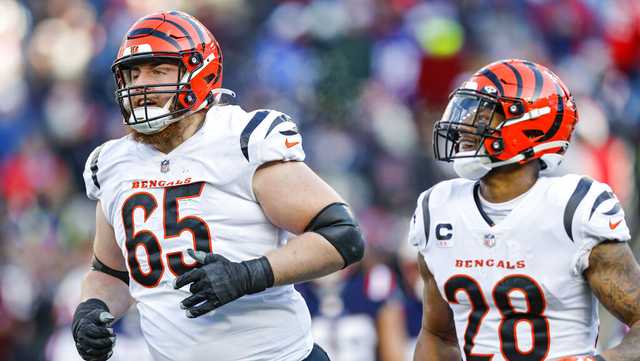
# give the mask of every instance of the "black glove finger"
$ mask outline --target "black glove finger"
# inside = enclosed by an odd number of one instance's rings
[[[206,300],[205,296],[201,294],[194,294],[186,298],[180,303],[180,307],[185,310],[187,309],[195,306]]]
[[[82,325],[78,333],[78,337],[91,338],[106,338],[114,336],[113,330],[111,328],[94,324],[95,323],[87,323],[89,324]]]
[[[205,264],[209,264],[217,262],[230,262],[228,259],[223,256],[219,254],[214,254],[212,253],[207,255],[205,259]]]
[[[192,283],[189,289],[192,294],[196,294],[201,292],[207,288],[209,284],[204,280],[199,280],[199,281]]]
[[[105,360],[110,357],[113,352],[111,348],[99,349],[94,349],[78,343],[76,343],[76,347],[80,356],[85,360]]]
[[[113,354],[113,350],[106,355],[97,356],[93,356],[87,355],[88,356],[83,356],[83,359],[86,361],[107,361]]]
[[[97,358],[104,357],[110,352],[111,352],[111,348],[107,348],[95,349],[90,347],[83,349],[82,355],[85,356],[89,356],[93,358]]]
[[[105,361],[109,359],[113,355],[113,351],[114,350],[110,351],[105,355],[99,356],[91,356],[87,355],[86,358],[82,357],[87,361]]]
[[[85,342],[76,341],[76,348],[79,354],[82,355],[84,354],[87,349],[89,349],[90,348],[83,343]]]
[[[204,274],[204,270],[197,268],[199,269],[194,269],[183,274],[177,277],[174,281],[174,288],[177,289],[181,288],[190,283],[195,282],[202,278]]]
[[[115,342],[116,337],[108,337],[106,338],[81,338],[80,342],[81,342],[83,346],[94,349],[107,349],[107,351],[112,348]]]
[[[206,253],[202,251],[195,251],[192,249],[188,249],[187,252],[194,260],[196,260],[199,265],[204,265],[216,262],[223,261],[229,261],[226,258],[218,254],[210,253]]]
[[[219,306],[213,303],[215,302],[209,301],[206,302],[188,309],[185,311],[188,318],[195,318],[203,315],[213,310]]]
[[[105,361],[111,358],[113,354],[113,350],[111,350],[108,354],[103,357],[100,357],[102,358],[91,360],[94,361]]]
[[[202,251],[196,251],[192,249],[188,249],[187,252],[190,257],[197,261],[198,264],[202,265],[206,263],[206,259],[208,254]]]

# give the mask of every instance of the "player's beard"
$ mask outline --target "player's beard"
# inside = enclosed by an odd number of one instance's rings
[[[170,124],[164,129],[159,132],[151,134],[146,134],[135,131],[132,127],[128,126],[126,128],[128,134],[131,134],[134,140],[140,143],[148,144],[154,146],[163,145],[169,143],[172,139],[174,140],[179,138],[183,136],[184,129],[187,124],[182,120]]]

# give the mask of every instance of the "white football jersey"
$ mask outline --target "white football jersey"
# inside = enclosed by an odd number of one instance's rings
[[[129,136],[107,142],[92,152],[87,161],[84,176],[88,198],[100,201],[126,261],[130,279],[129,290],[136,301],[141,318],[141,328],[151,352],[156,360],[198,360],[212,357],[216,360],[265,360],[300,361],[309,354],[313,346],[308,309],[302,297],[291,285],[271,288],[259,293],[242,297],[196,319],[188,319],[178,303],[190,295],[188,286],[176,291],[173,287],[173,279],[192,268],[195,262],[185,251],[190,248],[220,254],[233,261],[241,261],[259,257],[287,242],[287,233],[273,225],[265,216],[252,190],[252,178],[257,168],[264,163],[274,161],[304,161],[301,135],[289,117],[277,111],[261,110],[248,113],[237,106],[215,106],[207,112],[205,123],[195,134],[168,154],[157,151],[154,147],[136,142]]]
[[[521,361],[550,359],[562,356],[594,352],[598,329],[597,301],[583,275],[591,249],[604,240],[627,241],[631,237],[620,204],[608,186],[585,177],[568,175],[563,177],[541,177],[507,217],[495,225],[481,209],[477,194],[477,183],[468,180],[458,179],[442,182],[420,195],[410,229],[409,242],[417,247],[434,277],[441,295],[449,304],[453,312],[459,346],[466,360],[500,360]]]

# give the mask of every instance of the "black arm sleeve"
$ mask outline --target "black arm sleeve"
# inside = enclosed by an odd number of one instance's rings
[[[119,271],[112,268],[108,266],[103,263],[94,255],[92,262],[92,270],[104,273],[121,280],[126,284],[129,285],[129,276],[128,272],[124,271]]]
[[[348,206],[343,203],[332,203],[320,211],[312,220],[304,231],[318,233],[330,242],[337,250],[343,258],[346,267],[361,260],[364,254],[365,242],[361,231]]]

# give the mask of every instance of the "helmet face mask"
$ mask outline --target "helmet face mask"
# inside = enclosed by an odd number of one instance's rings
[[[480,157],[489,157],[489,154],[485,152],[483,146],[488,141],[500,141],[500,132],[499,128],[501,119],[497,116],[501,113],[495,98],[469,90],[460,90],[453,93],[440,121],[436,122],[434,126],[433,142],[434,152],[436,159],[449,162],[459,158]]]
[[[116,97],[122,113],[125,125],[130,126],[140,132],[147,133],[158,128],[144,125],[161,124],[166,125],[186,114],[189,110],[178,102],[179,97],[189,95],[189,83],[182,79],[186,71],[185,67],[175,58],[167,57],[163,58],[153,57],[120,62],[114,66],[118,87],[116,91]],[[169,80],[144,84],[136,84],[133,72],[141,72],[141,68],[151,68],[160,67],[165,64],[171,65],[170,71],[174,66],[177,70],[173,76],[172,81]]]

